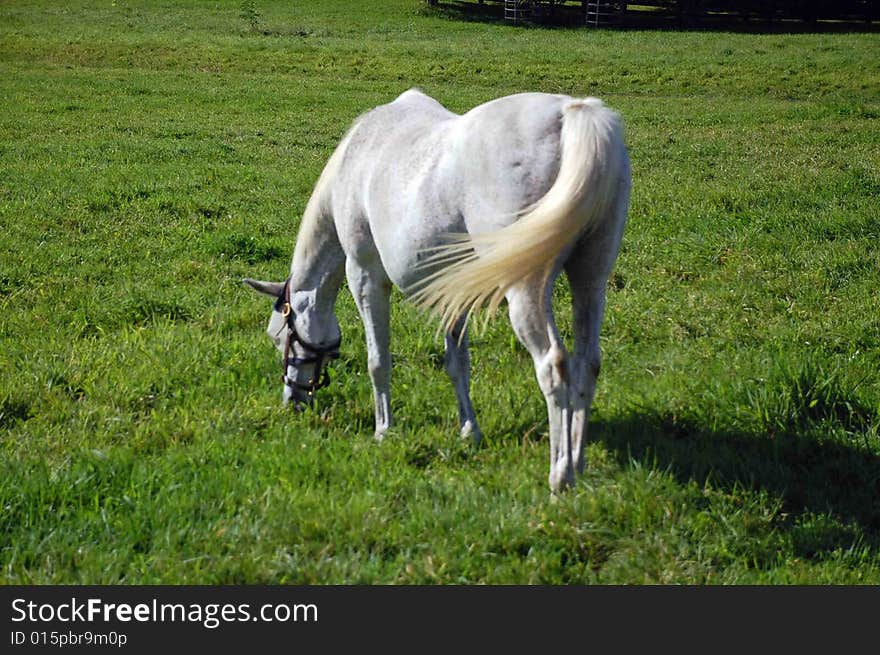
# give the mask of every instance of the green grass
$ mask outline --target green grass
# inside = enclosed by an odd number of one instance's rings
[[[5,2],[0,9],[0,582],[13,583],[880,583],[880,212],[880,39],[877,34],[753,34],[515,28],[496,23],[458,21],[415,0],[252,3],[255,17],[238,2]],[[346,341],[316,412],[298,417],[281,409],[277,355],[263,333],[270,306],[240,283],[243,276],[283,279],[308,191],[351,119],[415,85],[460,112],[499,95],[527,90],[599,95],[624,115],[635,175],[630,221],[609,294],[602,345],[605,358],[591,426],[588,470],[575,489],[550,503],[546,414],[529,358],[501,319],[473,339],[473,397],[487,439],[476,451],[458,442],[454,396],[442,370],[442,349],[433,324],[400,301],[393,315],[395,429],[381,445],[371,441],[373,415],[362,328],[347,290],[337,306]],[[568,335],[567,289],[559,284],[558,315]]]

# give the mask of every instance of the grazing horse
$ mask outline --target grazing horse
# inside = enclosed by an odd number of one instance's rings
[[[600,368],[599,334],[604,312],[607,280],[618,254],[629,205],[630,167],[619,116],[598,100],[530,92],[498,98],[458,116],[418,90],[410,90],[358,118],[330,157],[307,204],[294,250],[289,278],[283,283],[244,280],[276,301],[267,331],[283,355],[284,400],[301,409],[328,380],[325,364],[338,354],[342,334],[333,309],[344,274],[364,324],[375,407],[375,436],[379,440],[391,424],[390,400],[389,299],[393,284],[420,306],[436,313],[445,329],[445,368],[456,391],[462,434],[479,443],[481,434],[469,395],[470,372],[467,325],[470,313],[485,306],[491,314],[505,298],[513,331],[530,354],[548,409],[550,440],[550,487],[556,492],[571,484],[584,465],[585,430]],[[569,278],[573,299],[574,347],[570,355],[556,329],[551,303],[552,285],[562,269]]]

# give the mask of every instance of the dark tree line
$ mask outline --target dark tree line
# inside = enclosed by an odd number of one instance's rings
[[[732,17],[772,19],[795,19],[809,22],[819,20],[880,20],[880,0],[639,0],[633,3],[628,3],[617,0],[596,0],[612,11],[625,12],[628,4],[635,4],[666,8],[670,13],[683,17],[697,18],[711,14],[726,14]],[[585,6],[595,3],[585,0],[516,0],[518,5],[529,6],[538,12],[559,6],[579,4]],[[502,0],[470,0],[483,4],[509,4]],[[428,4],[437,5],[439,0],[427,0]]]
[[[810,21],[824,19],[847,19],[868,20],[877,19],[880,3],[875,0],[648,0],[639,4],[667,6],[679,13],[698,15],[714,12],[722,12],[735,15],[764,17],[769,18],[789,18]]]

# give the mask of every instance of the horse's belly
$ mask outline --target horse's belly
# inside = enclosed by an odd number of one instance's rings
[[[426,257],[430,256],[431,249],[444,243],[444,236],[450,233],[463,232],[465,228],[463,220],[458,212],[440,211],[429,203],[406,206],[371,217],[371,226],[376,248],[389,279],[399,288],[404,291],[417,283],[431,271],[420,266]]]
[[[417,283],[428,273],[420,264],[430,254],[430,250],[445,242],[445,235],[467,231],[455,193],[448,192],[458,186],[448,176],[439,162],[435,160],[410,161],[411,168],[422,169],[416,176],[402,164],[380,177],[375,178],[365,202],[365,212],[374,245],[389,278],[398,288],[405,290]]]

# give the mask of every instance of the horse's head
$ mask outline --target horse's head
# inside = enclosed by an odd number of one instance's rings
[[[285,404],[292,402],[295,409],[299,411],[312,404],[317,390],[327,386],[330,380],[326,367],[327,359],[338,358],[341,336],[326,344],[315,344],[304,339],[297,328],[297,314],[292,307],[289,286],[289,280],[282,283],[246,279],[242,280],[254,289],[275,299],[266,332],[282,355],[282,380],[284,384],[283,400]]]

